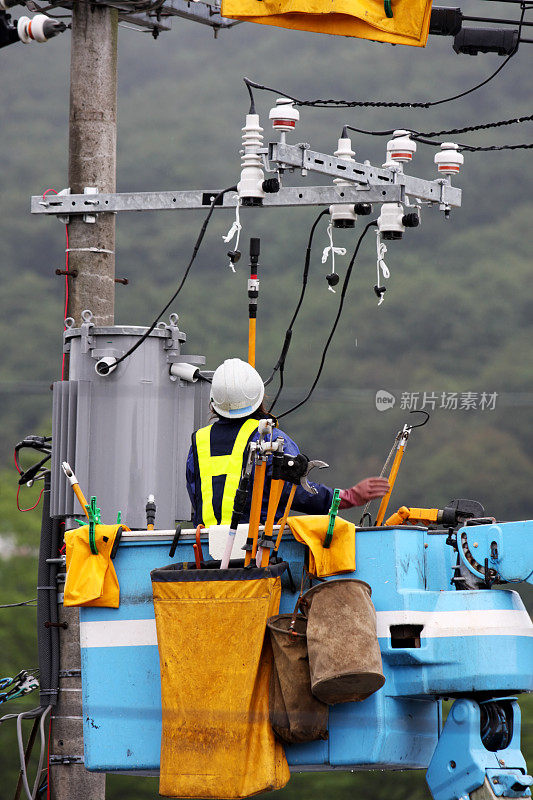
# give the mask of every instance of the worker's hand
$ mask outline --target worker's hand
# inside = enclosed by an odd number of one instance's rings
[[[345,509],[357,506],[363,506],[369,501],[376,498],[380,498],[387,494],[390,488],[389,482],[386,478],[378,477],[371,477],[361,481],[354,486],[348,489],[340,489],[340,502],[339,509]]]

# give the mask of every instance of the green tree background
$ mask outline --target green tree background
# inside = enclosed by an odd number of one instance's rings
[[[423,211],[423,225],[389,246],[386,261],[392,272],[384,305],[376,309],[374,237],[366,239],[353,275],[345,310],[316,393],[303,409],[286,420],[285,427],[306,452],[330,462],[328,483],[346,486],[378,471],[407,412],[400,407],[402,393],[436,394],[438,400],[429,425],[412,438],[391,504],[440,506],[453,497],[474,497],[497,519],[531,518],[533,366],[531,331],[532,286],[529,271],[532,205],[528,189],[532,166],[528,151],[465,154],[465,168],[456,183],[464,189],[463,206],[447,222],[434,210]],[[302,96],[416,101],[446,97],[477,83],[501,63],[497,56],[455,56],[449,39],[431,38],[426,49],[404,48],[242,24],[214,39],[208,29],[178,19],[159,39],[120,28],[118,191],[224,187],[238,180],[241,127],[248,106],[242,75]],[[22,515],[15,510],[16,475],[10,459],[14,443],[30,432],[50,432],[51,382],[60,376],[64,281],[53,274],[64,261],[64,228],[53,220],[29,217],[29,195],[66,186],[69,38],[68,33],[45,46],[13,46],[2,51],[2,126],[0,216],[3,285],[0,295],[0,333],[3,357],[0,364],[0,603],[8,603],[35,597],[39,512]],[[517,116],[530,112],[531,53],[525,44],[493,83],[464,99],[429,110],[361,109],[338,111],[301,108],[301,122],[293,141],[309,141],[314,149],[332,153],[344,122],[369,130],[409,127],[427,132]],[[129,277],[129,287],[117,286],[116,322],[148,323],[177,285],[204,214],[167,212],[117,217],[117,274]],[[188,352],[205,353],[212,369],[226,356],[245,355],[247,329],[246,264],[231,274],[221,236],[231,225],[231,213],[215,214],[190,279],[175,308],[188,335]],[[258,368],[266,377],[275,362],[299,291],[304,250],[316,209],[243,211],[243,250],[250,235],[262,237],[262,276],[258,331]],[[317,231],[307,298],[294,334],[279,412],[303,397],[314,376],[340,295],[328,292],[319,255],[327,243],[324,226]],[[421,773],[295,775],[283,793],[288,798],[327,795],[417,800],[430,797]],[[37,665],[34,609],[0,609],[0,676]],[[147,800],[158,795],[155,779],[109,776],[109,799]],[[451,411],[439,407],[442,392],[498,393],[493,411]],[[458,137],[465,142],[485,145],[531,141],[532,126],[526,124]],[[17,767],[14,731],[8,723],[0,725],[0,760],[5,786],[15,786]],[[357,158],[383,163],[386,138],[353,135]],[[433,150],[421,146],[410,172],[434,177]],[[533,709],[530,698],[523,698],[524,753],[532,753]],[[393,411],[377,412],[374,399],[377,389],[387,389],[398,398]],[[256,94],[268,141],[267,115],[276,95]],[[354,232],[338,231],[335,244],[353,250]],[[30,707],[35,696],[3,705],[6,713]],[[463,12],[487,14],[487,3],[469,1]],[[509,6],[490,3],[493,16],[509,16]],[[21,490],[23,505],[36,501],[35,490]],[[349,257],[336,260],[342,277]]]

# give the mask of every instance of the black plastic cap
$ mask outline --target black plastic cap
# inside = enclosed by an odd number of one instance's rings
[[[250,258],[258,258],[260,254],[260,238],[251,237],[250,240]]]
[[[339,229],[351,229],[355,227],[355,220],[347,219],[338,219],[333,221],[333,227]]]
[[[514,52],[518,45],[518,30],[508,29],[467,28],[463,28],[455,37],[453,46],[454,52],[472,55],[493,52],[501,56],[507,56]]]
[[[372,205],[368,203],[354,203],[354,209],[355,213],[361,216],[366,216],[372,214]]]
[[[463,16],[460,8],[456,7],[433,7],[431,12],[429,32],[430,35],[451,36],[456,36],[461,29]]]
[[[410,228],[418,227],[420,224],[420,220],[419,215],[415,212],[411,212],[403,216],[402,221],[405,227]]]
[[[280,188],[280,181],[276,178],[268,178],[263,181],[262,188],[265,193],[275,193],[279,192]]]

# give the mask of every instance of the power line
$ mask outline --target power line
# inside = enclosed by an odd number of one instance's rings
[[[331,330],[325,345],[318,370],[316,376],[312,385],[304,399],[286,411],[276,417],[279,420],[301,407],[306,403],[311,396],[320,378],[325,362],[327,353],[335,332],[342,313],[345,298],[349,282],[355,261],[362,242],[366,234],[370,228],[377,225],[377,220],[367,223],[358,240],[353,254],[347,269],[343,284],[338,310]]]
[[[320,220],[324,215],[329,214],[329,209],[325,209],[319,213],[311,228],[308,241],[302,278],[302,286],[299,299],[292,317],[286,332],[283,346],[280,355],[269,379],[265,382],[265,386],[269,385],[278,369],[280,374],[280,385],[269,409],[270,414],[280,396],[283,387],[284,377],[284,367],[291,341],[292,335],[292,329],[296,320],[302,305],[307,285],[310,263],[312,244],[315,231]]]
[[[524,116],[468,126],[438,131],[425,132],[421,132],[411,129],[409,131],[417,136],[429,138],[472,132],[513,125],[533,121],[533,113],[532,115]],[[383,136],[391,136],[397,128],[376,131],[357,128],[346,123],[342,129],[350,130],[364,135]]]

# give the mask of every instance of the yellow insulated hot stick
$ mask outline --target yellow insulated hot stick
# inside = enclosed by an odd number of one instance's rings
[[[90,518],[87,509],[88,503],[79,485],[76,477],[67,461],[62,462],[62,468],[65,475],[71,486],[75,495],[79,502],[88,520]]]
[[[405,426],[400,439],[391,470],[388,478],[389,482],[390,488],[386,495],[382,498],[376,519],[375,525],[379,526],[382,524],[394,486],[395,482],[404,453],[408,434],[405,436]]]
[[[394,486],[399,469],[405,450],[408,438],[413,429],[421,427],[426,424],[429,419],[429,413],[420,409],[419,411],[412,411],[409,413],[421,413],[425,415],[426,419],[421,424],[408,426],[406,423],[397,436],[398,442],[397,449],[391,470],[388,479],[389,480],[390,488],[386,495],[382,498],[376,519],[375,526],[380,526],[383,522],[388,505]]]
[[[249,326],[248,349],[248,362],[251,366],[255,368],[256,337],[256,318],[249,317]]]
[[[250,238],[250,278],[248,282],[249,316],[248,358],[248,363],[255,368],[256,343],[256,325],[258,294],[259,290],[258,267],[258,262],[260,251],[260,238]]]

